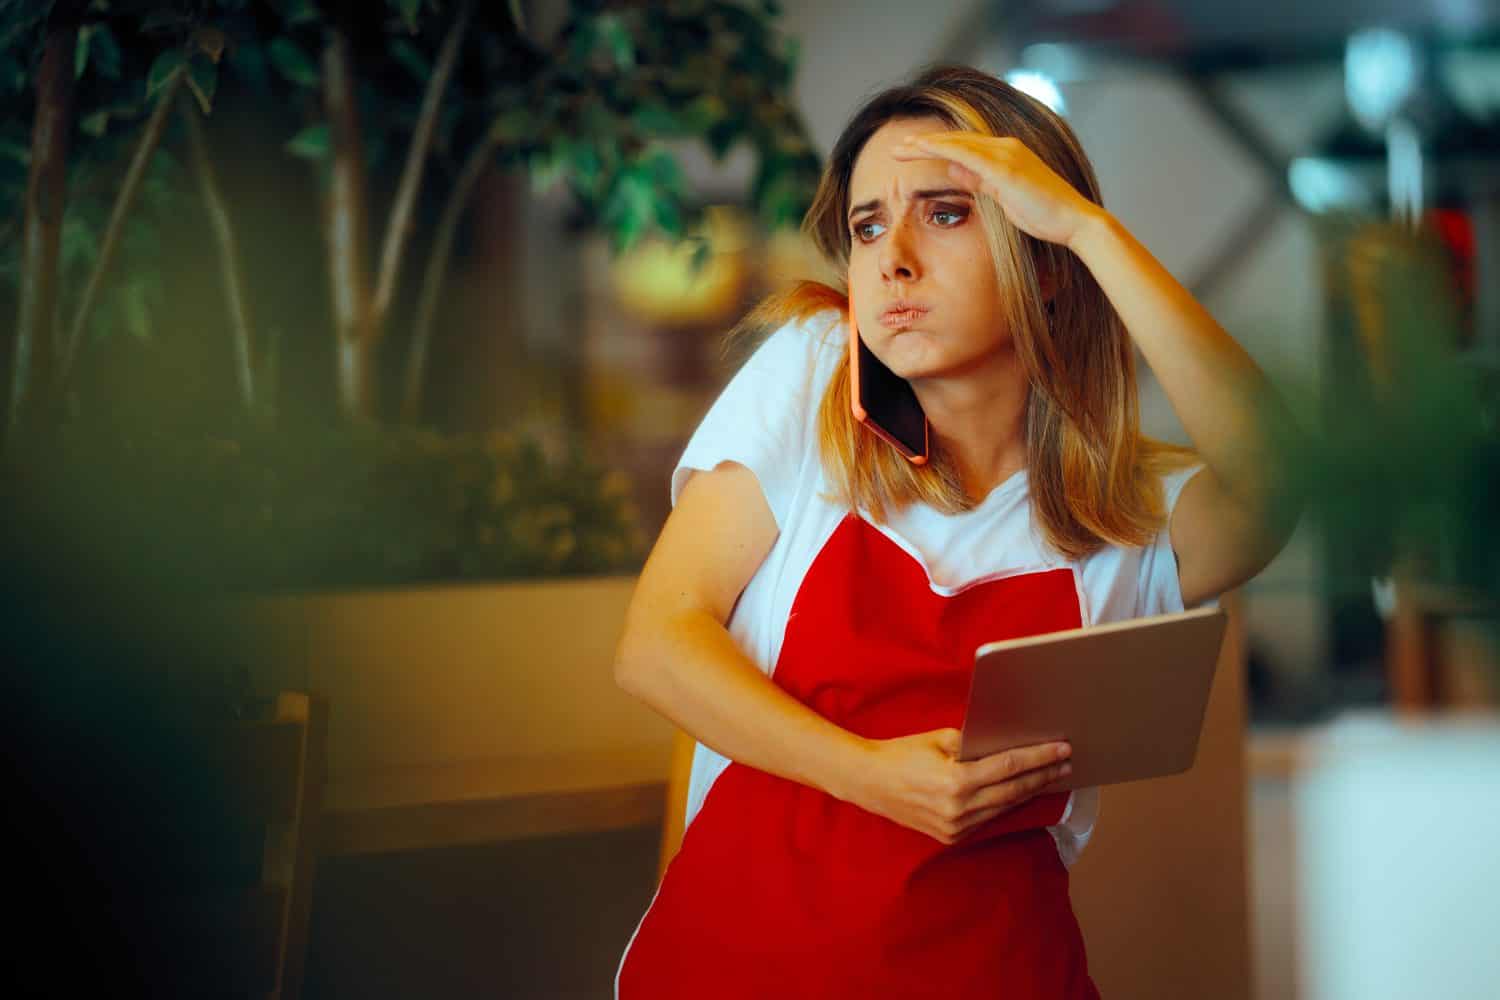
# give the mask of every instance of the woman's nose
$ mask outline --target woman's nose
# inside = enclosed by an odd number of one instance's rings
[[[888,281],[900,280],[905,281],[915,280],[920,274],[918,258],[912,232],[904,220],[893,223],[881,243],[880,262],[882,276]]]

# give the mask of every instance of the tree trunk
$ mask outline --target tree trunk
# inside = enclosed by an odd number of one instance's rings
[[[405,374],[405,382],[401,416],[404,422],[415,424],[420,417],[429,345],[438,302],[451,257],[452,248],[460,220],[474,188],[490,163],[499,142],[498,130],[492,127],[467,159],[443,209],[425,271],[414,321]]]
[[[403,253],[409,240],[415,202],[431,147],[444,94],[456,63],[459,49],[473,10],[473,0],[464,0],[446,37],[424,94],[422,106],[387,225],[373,307],[374,316],[373,325],[378,332],[384,329],[395,292]]]
[[[47,28],[37,80],[37,93],[23,228],[19,310],[12,366],[12,384],[6,437],[13,439],[21,425],[43,418],[56,400],[53,382],[60,240],[65,201],[68,147],[73,121],[74,60],[79,26],[70,19],[56,18]]]
[[[219,251],[219,260],[229,315],[236,379],[246,416],[254,417],[258,414],[254,368],[253,328],[235,231],[212,163],[209,157],[198,108],[191,100],[180,100],[179,105],[187,124],[190,154],[204,204]]]
[[[341,415],[353,421],[374,419],[376,411],[373,356],[376,340],[367,268],[368,246],[363,145],[357,110],[357,95],[348,30],[341,22],[328,28],[329,40],[323,54],[325,112],[330,131],[332,160],[325,224],[337,351],[338,402]]]
[[[374,420],[376,414],[374,353],[370,339],[366,337],[341,338],[337,344],[337,375],[340,411],[345,418],[353,422],[366,422]]]
[[[84,331],[96,305],[123,231],[125,218],[133,207],[151,159],[160,144],[167,118],[185,78],[186,70],[179,68],[165,87],[137,145],[125,178],[112,206],[111,215],[95,263],[76,311],[62,350],[57,378],[60,388],[65,388],[70,377]]]

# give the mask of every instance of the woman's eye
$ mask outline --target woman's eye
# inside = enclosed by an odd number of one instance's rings
[[[962,209],[935,208],[930,213],[928,218],[941,228],[955,228],[966,218],[967,212]],[[863,242],[868,242],[879,235],[877,230],[883,228],[881,223],[870,221],[862,221],[851,226],[851,232],[854,238]]]

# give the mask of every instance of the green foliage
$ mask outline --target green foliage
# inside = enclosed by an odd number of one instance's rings
[[[758,152],[760,161],[751,197],[762,220],[772,228],[797,224],[810,202],[821,166],[801,122],[791,108],[790,92],[797,48],[774,34],[765,5],[750,7],[728,2],[683,2],[637,8],[604,8],[578,3],[530,87],[526,106],[535,109],[534,129],[520,143],[537,191],[566,181],[586,220],[608,230],[613,248],[621,252],[652,231],[680,239],[696,220],[697,209],[671,156],[658,140],[699,139],[720,159],[744,141]]]
[[[153,63],[147,77],[146,96],[148,101],[154,98],[167,84],[178,71],[184,68],[186,61],[186,54],[182,49],[172,48],[161,53]]]
[[[1319,386],[1288,380],[1283,387],[1303,425],[1281,441],[1295,488],[1308,498],[1310,509],[1344,569],[1331,583],[1336,593],[1368,593],[1369,579],[1398,569],[1427,582],[1483,593],[1500,601],[1500,535],[1494,531],[1494,498],[1500,495],[1500,372],[1494,361],[1461,352],[1462,317],[1440,248],[1426,233],[1411,234],[1377,223],[1353,223],[1347,231],[1328,234],[1339,267],[1333,311],[1335,340],[1352,339],[1347,355],[1333,359]]]
[[[81,25],[74,59],[75,81],[74,109],[78,132],[71,144],[59,263],[60,319],[65,330],[97,259],[114,200],[144,123],[169,80],[178,72],[188,73],[189,88],[204,107],[211,105],[218,71],[210,54],[215,36],[193,34],[202,28],[194,12],[179,8],[144,10],[95,1],[89,12],[101,18]],[[159,219],[196,193],[173,156],[161,149],[149,162],[139,202],[126,217],[118,258],[111,269],[85,333],[94,340],[116,331],[145,340],[151,336],[152,316],[166,304],[159,264],[162,254]],[[0,40],[0,81],[19,71],[18,85],[0,93],[0,201],[22,205],[30,162],[31,125],[36,97],[31,82],[45,18],[44,9],[36,20],[14,20]],[[18,212],[14,226],[0,232],[0,283],[13,293],[20,278],[21,218]],[[240,5],[220,2],[219,7],[228,11]]]
[[[400,15],[402,25],[409,34],[416,34],[418,30],[418,20],[423,4],[422,0],[388,0],[389,5]]]
[[[180,192],[188,184],[183,168],[171,154],[162,150],[148,165],[136,209],[128,219],[121,238],[120,257],[130,265],[113,268],[107,280],[100,303],[90,319],[87,332],[91,340],[105,339],[117,331],[144,340],[151,340],[153,317],[167,306],[166,295],[160,263],[165,249],[161,237],[161,220],[180,205]],[[69,185],[72,190],[64,217],[60,258],[61,302],[77,302],[97,260],[122,165],[117,161],[83,160],[70,171]],[[116,149],[127,143],[115,142]]]
[[[147,434],[74,427],[57,440],[38,438],[7,457],[6,482],[20,488],[22,467],[51,502],[42,508],[73,525],[125,574],[149,568],[170,582],[251,589],[386,584],[632,570],[641,544],[621,479],[601,472],[578,452],[549,457],[534,443],[498,438],[447,439],[414,431],[248,432],[219,440],[184,432]],[[767,222],[795,222],[811,197],[820,165],[789,102],[796,48],[774,32],[775,5],[681,0],[638,6],[577,1],[554,39],[529,36],[519,2],[503,4],[478,3],[436,125],[430,182],[451,182],[479,143],[503,165],[528,170],[537,191],[565,183],[582,222],[604,229],[618,251],[654,232],[683,238],[701,213],[667,140],[703,141],[719,158],[746,142],[762,157],[752,197]],[[139,5],[94,0],[75,55],[77,135],[72,146],[62,239],[60,300],[66,313],[94,265],[119,180],[148,115],[177,75],[205,114],[230,81],[289,111],[286,132],[274,140],[290,155],[324,163],[334,154],[321,98],[327,7],[312,0],[189,0]],[[421,101],[457,5],[449,0],[380,0],[364,6],[354,64],[365,162],[378,169],[401,162],[417,127]],[[149,339],[163,304],[161,220],[198,194],[172,154],[181,140],[173,120],[132,212],[88,333]],[[0,196],[21,205],[29,157],[35,61],[50,4],[0,0]],[[20,226],[0,227],[0,281],[16,281]],[[262,400],[274,399],[275,347],[253,358]]]
[[[289,153],[303,158],[320,161],[328,158],[330,151],[330,141],[329,126],[325,123],[319,123],[305,128],[288,142],[286,148]]]
[[[266,49],[270,63],[281,76],[290,82],[304,88],[315,89],[320,85],[321,77],[315,61],[290,39],[283,37],[272,39]]]
[[[108,24],[87,24],[80,29],[75,58],[75,75],[81,78],[91,63],[97,72],[110,79],[119,79],[121,70],[121,51]]]
[[[434,151],[451,179],[475,142],[490,137],[499,163],[523,166],[538,193],[564,183],[575,198],[581,222],[605,229],[615,250],[623,251],[653,232],[680,239],[700,220],[700,208],[663,140],[701,140],[720,158],[741,142],[750,142],[762,157],[751,196],[762,219],[771,226],[795,225],[810,200],[820,165],[789,102],[796,47],[777,37],[770,22],[775,5],[720,2],[677,2],[636,8],[576,3],[554,41],[545,47],[521,33],[515,5],[481,5],[440,116]],[[305,117],[283,143],[288,154],[323,164],[332,157],[329,133],[321,118],[319,48],[323,44],[326,10],[310,0],[282,0],[273,4],[221,1],[132,7],[97,3],[110,16],[82,27],[76,59],[80,88],[76,105],[79,134],[71,156],[82,174],[121,168],[129,143],[174,74],[181,73],[203,112],[211,111],[223,71],[257,91],[301,107]],[[359,49],[360,101],[366,163],[378,169],[403,157],[454,3],[387,0],[386,49]],[[30,96],[25,90],[48,5],[2,4],[12,16],[0,34],[0,94],[11,88],[4,124],[0,124],[0,196],[21,204],[29,152]],[[157,296],[150,276],[122,273],[152,266],[153,257],[129,254],[120,263],[121,275],[100,312],[139,336]],[[92,258],[108,214],[89,205],[69,209],[67,256],[73,267]],[[19,226],[0,234],[0,278],[16,274]],[[149,214],[132,213],[127,226],[149,228]]]
[[[197,591],[249,591],[388,586],[456,580],[491,580],[630,572],[638,567],[644,547],[625,479],[593,462],[576,446],[552,456],[537,441],[501,435],[450,437],[416,430],[304,429],[297,433],[251,430],[220,438],[185,430],[141,432],[74,426],[26,458],[28,492],[15,503],[48,521],[76,524],[78,542],[102,569]],[[6,481],[16,485],[24,478],[7,469]]]
[[[218,81],[218,67],[204,58],[196,56],[188,61],[186,82],[189,89],[196,99],[203,114],[210,114]]]
[[[54,4],[51,0],[0,0],[0,51],[21,55],[24,63],[38,55],[43,31]]]

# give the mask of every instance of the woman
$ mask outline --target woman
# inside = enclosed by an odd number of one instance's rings
[[[1068,746],[1044,744],[959,763],[957,743],[975,647],[992,640],[1175,610],[1203,602],[1251,577],[1275,555],[1290,529],[1262,422],[1268,392],[1258,368],[1201,306],[1102,208],[1094,174],[1069,127],[1041,103],[976,69],[936,68],[867,102],[839,138],[804,226],[852,292],[806,283],[759,306],[742,327],[775,329],[731,382],[695,434],[671,480],[674,508],[643,570],[617,655],[617,682],[698,739],[683,844],[621,959],[618,997],[1097,997],[1068,897],[1067,867],[1084,847],[1097,813],[1098,792],[1043,793],[1067,768]],[[872,354],[911,385],[928,421],[932,460],[917,466],[850,416],[849,316]],[[1196,447],[1196,455],[1140,436],[1132,353],[1141,349]]]

